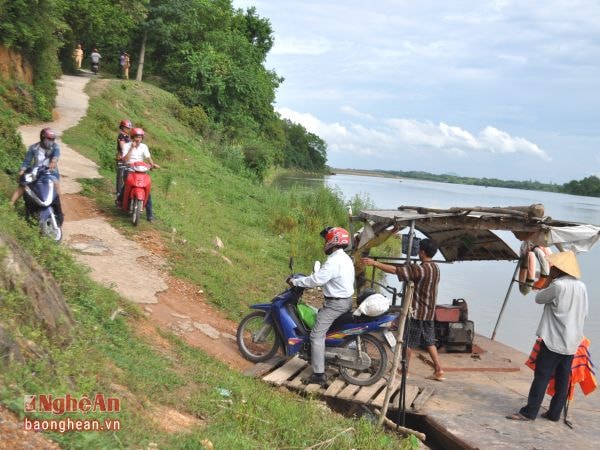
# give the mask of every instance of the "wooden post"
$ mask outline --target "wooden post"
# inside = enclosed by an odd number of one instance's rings
[[[381,426],[385,421],[387,412],[400,359],[403,345],[404,329],[412,301],[414,288],[414,283],[411,281],[407,282],[402,304],[401,313],[399,317],[399,321],[396,338],[396,344],[394,352],[394,357],[391,372],[390,379],[388,383],[382,409],[378,421],[378,425]]]

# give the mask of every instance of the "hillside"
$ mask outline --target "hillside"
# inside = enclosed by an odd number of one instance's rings
[[[261,186],[225,167],[210,151],[211,143],[205,142],[173,117],[173,110],[181,107],[173,97],[149,85],[98,79],[85,88],[92,98],[87,115],[77,126],[63,133],[64,142],[97,163],[104,177],[80,180],[85,197],[67,193],[67,215],[65,247],[38,239],[35,228],[23,226],[23,221],[3,204],[0,224],[58,283],[75,321],[67,341],[58,342],[44,329],[44,321],[28,319],[28,297],[25,291],[3,291],[2,326],[23,349],[23,358],[2,371],[0,402],[22,416],[24,394],[91,395],[98,392],[122,399],[125,407],[117,416],[123,429],[116,433],[70,433],[49,435],[66,448],[136,447],[181,448],[217,448],[309,446],[338,435],[331,448],[398,448],[398,439],[384,434],[365,421],[349,421],[318,407],[318,402],[279,392],[230,370],[244,367],[238,356],[228,358],[234,348],[228,340],[235,322],[227,322],[225,315],[237,319],[248,304],[282,289],[289,254],[296,254],[298,267],[308,267],[319,245],[314,228],[344,215],[344,209],[328,191],[283,194]],[[154,157],[165,169],[152,174],[158,222],[133,229],[126,218],[114,210],[111,192],[115,123],[127,116],[146,129]],[[155,269],[168,286],[157,295],[156,304],[136,306],[118,288],[123,282],[115,276],[110,289],[90,280],[98,275],[77,263],[90,255],[90,247],[80,246],[73,255],[66,247],[91,242],[81,238],[90,235],[94,245],[109,254],[131,244],[103,238],[89,222],[100,219],[117,228],[118,234],[135,241],[147,252],[134,259],[142,265],[138,278]],[[210,325],[221,333],[218,341],[186,326],[197,323]],[[130,263],[121,258],[112,268],[123,275]],[[225,245],[218,250],[212,242],[217,235]],[[106,413],[85,417],[106,418]],[[65,188],[73,177],[64,177]],[[229,363],[228,367],[209,354]]]

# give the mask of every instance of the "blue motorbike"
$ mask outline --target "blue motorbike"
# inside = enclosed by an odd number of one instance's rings
[[[59,198],[55,188],[54,178],[47,166],[38,166],[40,167],[29,168],[22,176],[20,182],[24,189],[24,198],[26,209],[26,216],[28,220],[34,216],[38,221],[41,235],[56,241],[62,240],[62,225],[63,217]]]
[[[291,357],[296,355],[305,360],[310,360],[310,330],[299,317],[297,306],[305,289],[300,287],[291,287],[273,298],[270,303],[254,304],[249,307],[255,311],[251,312],[242,319],[237,329],[237,343],[242,356],[253,362],[263,362],[274,356],[280,348],[286,356]],[[394,339],[389,329],[397,318],[397,314],[384,314],[377,317],[355,316],[350,312],[343,315],[332,324],[326,337],[325,360],[326,364],[337,368],[342,379],[351,384],[363,386],[372,385],[382,378],[387,368],[387,354],[383,343],[377,335],[389,334],[385,339]],[[298,274],[291,276],[302,276]]]

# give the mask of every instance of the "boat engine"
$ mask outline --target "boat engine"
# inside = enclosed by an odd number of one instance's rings
[[[468,319],[468,307],[467,302],[463,299],[453,299],[451,305],[436,305],[434,324],[435,329],[436,347],[440,349],[444,348],[446,352],[454,352],[471,353],[472,349],[474,334],[474,322]]]

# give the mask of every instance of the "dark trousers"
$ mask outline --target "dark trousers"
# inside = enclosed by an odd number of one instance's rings
[[[520,410],[521,414],[531,419],[536,419],[544,397],[545,392],[552,376],[555,376],[555,393],[550,403],[548,414],[548,418],[555,421],[559,420],[562,411],[566,403],[571,372],[571,367],[574,355],[564,355],[556,353],[548,349],[542,340],[536,360],[534,379],[530,388],[527,405]]]
[[[153,218],[153,211],[152,198],[150,193],[146,204],[146,215],[148,219]]]

